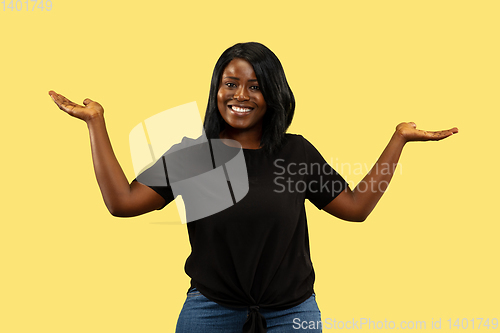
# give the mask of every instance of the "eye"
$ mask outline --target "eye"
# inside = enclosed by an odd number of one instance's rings
[[[250,89],[255,90],[260,90],[259,86],[251,86]]]
[[[230,88],[233,88],[237,86],[233,83],[229,82],[228,82],[224,84],[226,85],[226,86]]]

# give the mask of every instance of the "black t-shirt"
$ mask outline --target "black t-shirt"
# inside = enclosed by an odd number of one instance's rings
[[[185,271],[191,278],[191,288],[196,288],[205,296],[211,300],[228,307],[245,307],[254,306],[279,310],[296,306],[312,295],[315,276],[310,256],[308,230],[304,203],[306,199],[310,200],[318,209],[322,209],[347,187],[345,180],[331,168],[312,144],[299,135],[287,134],[285,144],[276,154],[270,156],[262,149],[243,149],[248,175],[249,190],[245,197],[230,207],[210,216],[186,224],[192,251],[185,264]],[[150,186],[158,193],[164,197],[167,203],[175,199],[170,186]]]

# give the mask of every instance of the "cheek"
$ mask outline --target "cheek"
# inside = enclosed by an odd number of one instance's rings
[[[218,105],[220,105],[224,103],[224,93],[220,88],[217,95],[217,101]]]
[[[265,98],[261,97],[258,102],[259,104],[260,106],[261,104],[262,109],[267,110],[267,104],[264,99]]]
[[[217,107],[219,112],[224,119],[225,116],[225,108],[226,110],[224,92],[221,90],[219,90],[217,96]]]

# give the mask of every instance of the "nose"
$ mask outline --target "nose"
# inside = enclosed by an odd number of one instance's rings
[[[249,97],[247,93],[246,93],[243,85],[241,85],[235,92],[233,97],[235,97],[233,98],[239,101],[242,101],[249,100]]]

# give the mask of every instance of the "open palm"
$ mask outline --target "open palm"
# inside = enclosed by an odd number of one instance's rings
[[[72,116],[78,118],[87,122],[91,119],[104,113],[103,107],[98,103],[87,98],[83,102],[84,105],[79,105],[71,101],[62,95],[58,94],[51,90],[49,94],[60,109]]]
[[[411,141],[436,141],[441,140],[454,134],[458,133],[458,129],[455,127],[451,129],[447,130],[437,131],[430,131],[420,130],[416,128],[416,124],[413,122],[405,122],[399,124],[396,128],[396,132],[400,134],[404,138],[406,142]]]

